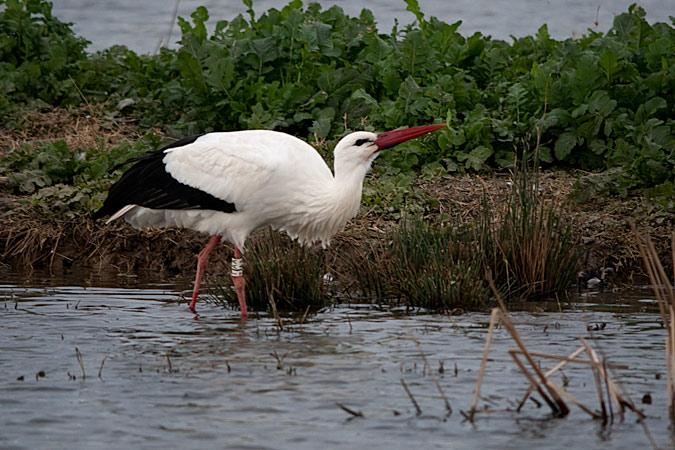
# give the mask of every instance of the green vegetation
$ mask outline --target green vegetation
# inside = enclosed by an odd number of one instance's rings
[[[6,130],[21,129],[23,109],[102,104],[110,116],[121,115],[135,119],[142,131],[158,126],[174,137],[205,131],[256,128],[278,129],[319,144],[335,142],[343,134],[358,129],[380,130],[444,121],[450,126],[437,135],[383,154],[376,167],[380,179],[367,199],[376,208],[423,210],[424,197],[415,202],[404,201],[411,180],[420,173],[428,176],[511,166],[521,148],[538,146],[541,164],[594,172],[580,181],[579,200],[587,200],[599,192],[623,195],[642,188],[671,208],[675,175],[675,30],[672,23],[647,24],[644,10],[636,6],[616,17],[613,27],[606,33],[590,32],[579,39],[551,40],[544,24],[536,35],[503,43],[477,33],[467,38],[459,34],[460,22],[449,24],[424,16],[415,0],[405,0],[418,22],[386,34],[379,31],[372,13],[364,9],[359,17],[347,17],[338,6],[323,11],[316,2],[305,6],[297,0],[280,9],[271,9],[256,18],[250,0],[244,2],[249,8],[248,15],[217,23],[211,36],[206,32],[207,10],[200,6],[188,20],[179,19],[182,35],[178,49],[162,49],[157,55],[140,55],[120,45],[92,55],[85,52],[87,42],[51,15],[51,4],[41,0],[0,0],[0,111]],[[4,160],[3,172],[24,170]],[[67,149],[73,153],[99,149]]]
[[[88,41],[80,37],[76,37],[68,25],[61,22],[51,14],[51,3],[38,0],[1,0],[0,5],[4,8],[0,13],[0,113],[4,116],[16,112],[17,105],[26,104],[36,107],[45,106],[73,105],[81,101],[73,80],[88,57],[85,51]],[[10,125],[17,122],[9,119]]]
[[[107,149],[100,148],[71,150],[64,141],[47,142],[32,146],[27,145],[14,149],[0,162],[0,176],[6,176],[8,186],[16,193],[22,195],[21,204],[31,210],[63,218],[71,218],[80,214],[86,214],[102,204],[109,186],[113,182],[121,175],[123,168],[109,173],[111,168],[133,156],[159,145],[159,138],[149,135],[132,145],[126,141],[122,141]]]

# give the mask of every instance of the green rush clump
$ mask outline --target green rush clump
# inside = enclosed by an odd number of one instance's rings
[[[308,309],[314,311],[331,303],[328,286],[324,278],[327,270],[322,249],[302,245],[277,232],[267,230],[256,234],[247,242],[244,264],[247,304],[253,310],[269,310],[273,301],[277,311],[288,312],[303,312]],[[216,282],[217,301],[238,305],[236,295],[231,286],[231,280],[228,276]]]

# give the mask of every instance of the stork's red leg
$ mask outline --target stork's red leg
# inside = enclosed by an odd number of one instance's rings
[[[193,312],[197,313],[195,307],[199,291],[200,283],[212,252],[221,239],[221,236],[214,236],[203,250],[199,253],[198,257],[197,272],[194,284],[193,296],[189,308]]]
[[[248,314],[245,296],[245,280],[243,274],[243,265],[242,254],[239,248],[235,244],[234,249],[234,256],[232,262],[232,277],[240,308],[242,319],[246,319]]]

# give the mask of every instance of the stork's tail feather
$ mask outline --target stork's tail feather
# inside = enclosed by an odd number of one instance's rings
[[[132,205],[127,205],[120,209],[109,217],[105,223],[107,224],[123,216],[138,205]],[[93,220],[97,220],[105,216],[111,214],[104,205],[102,208],[92,214],[91,216]]]
[[[133,209],[137,207],[137,205],[131,204],[132,205],[127,205],[118,211],[109,218],[106,222],[106,224],[107,224],[117,219],[122,217],[126,214]]]

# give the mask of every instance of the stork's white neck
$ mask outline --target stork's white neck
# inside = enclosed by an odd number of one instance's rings
[[[331,184],[331,194],[333,199],[333,203],[338,210],[335,213],[342,216],[342,225],[357,214],[361,202],[362,194],[362,186],[368,167],[360,166],[356,170],[344,171],[336,170],[333,182]]]
[[[312,187],[311,192],[307,192],[301,214],[296,215],[296,220],[290,220],[287,214],[284,229],[293,237],[305,243],[321,240],[324,246],[328,245],[332,236],[344,227],[347,222],[357,214],[360,206],[362,193],[362,185],[367,169],[367,167],[357,171],[351,170],[343,171],[338,169],[332,178]]]

